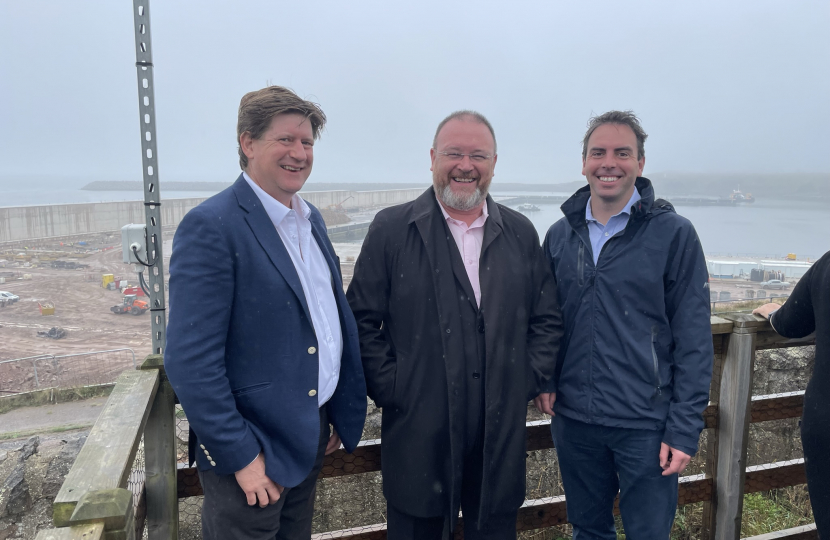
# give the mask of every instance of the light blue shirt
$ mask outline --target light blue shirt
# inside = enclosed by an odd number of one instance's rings
[[[593,217],[591,209],[591,198],[590,196],[586,205],[585,218],[587,223],[592,250],[594,264],[597,264],[599,255],[603,247],[608,240],[619,232],[624,230],[629,220],[631,207],[641,200],[641,196],[635,186],[634,192],[623,210],[613,216],[611,216],[605,225],[599,222]]]

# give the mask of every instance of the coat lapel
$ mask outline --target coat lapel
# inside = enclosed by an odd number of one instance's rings
[[[487,249],[494,240],[503,233],[503,222],[497,205],[488,194],[486,200],[489,216],[485,223],[484,234],[482,245],[481,259],[483,258]]]
[[[449,243],[454,242],[445,224],[434,193],[434,189],[431,187],[415,200],[410,222],[416,226],[424,246],[429,261],[434,289],[445,361],[445,366],[448,382],[463,380],[463,357],[464,353],[461,333],[459,304],[456,300],[457,294]],[[463,441],[464,425],[457,422],[463,418],[466,404],[461,403],[454,388],[447,387],[449,413],[450,449],[450,460],[454,478],[460,482],[463,466]],[[455,480],[451,484],[449,501],[450,514],[460,499],[460,491]]]
[[[241,208],[247,212],[245,218],[254,235],[276,268],[280,273],[294,293],[303,309],[307,319],[312,320],[299,277],[290,256],[277,231],[258,198],[242,176],[240,175],[233,188]]]

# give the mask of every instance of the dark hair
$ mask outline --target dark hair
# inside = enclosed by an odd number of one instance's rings
[[[599,126],[606,124],[612,124],[625,125],[631,128],[634,133],[637,140],[638,160],[644,158],[644,143],[648,136],[643,129],[637,116],[631,111],[619,111],[613,110],[600,115],[591,117],[588,123],[588,128],[583,140],[583,159],[587,158],[587,147],[590,136]]]
[[[299,114],[304,116],[311,124],[314,140],[318,139],[326,121],[326,116],[316,103],[302,99],[290,89],[279,86],[269,86],[262,89],[245,94],[241,99],[238,112],[237,135],[239,162],[242,169],[246,169],[248,160],[241,147],[240,140],[243,133],[248,132],[253,139],[259,139],[269,127],[272,120],[275,116],[282,114]]]
[[[438,135],[444,126],[450,121],[456,119],[473,120],[486,126],[490,132],[494,140],[494,153],[497,153],[497,145],[494,130],[491,124],[483,114],[470,110],[460,110],[452,113],[441,121],[437,127],[433,141],[433,148],[436,148],[437,139]]]

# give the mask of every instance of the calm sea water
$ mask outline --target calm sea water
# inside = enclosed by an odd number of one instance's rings
[[[800,258],[817,258],[830,249],[830,208],[826,203],[810,201],[781,201],[761,200],[753,204],[730,207],[677,206],[676,211],[693,222],[707,255],[766,257],[781,257],[794,252]],[[79,189],[89,182],[84,179],[29,179],[24,182],[0,181],[0,206],[16,206],[110,201],[140,200],[144,197],[140,192],[120,191],[84,191]],[[542,239],[551,224],[563,216],[557,204],[538,204],[540,211],[527,213]],[[183,192],[162,191],[162,198],[194,198],[212,196],[214,192],[187,191]],[[525,193],[499,192],[495,195],[529,195]]]
[[[798,258],[818,258],[830,249],[830,208],[824,203],[809,201],[758,201],[752,204],[729,207],[677,206],[675,211],[691,221],[698,232],[704,251],[708,255],[760,257],[782,257],[794,252]],[[564,216],[557,204],[538,204],[540,211],[526,213],[542,238],[551,224]]]

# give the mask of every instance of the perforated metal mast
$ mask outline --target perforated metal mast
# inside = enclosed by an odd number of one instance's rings
[[[144,199],[147,236],[147,262],[152,264],[148,269],[151,310],[152,350],[155,355],[163,353],[166,341],[166,307],[164,295],[164,274],[162,245],[161,199],[160,194],[157,163],[153,71],[149,8],[149,0],[134,0],[134,9],[136,60],[141,134],[144,195]]]

